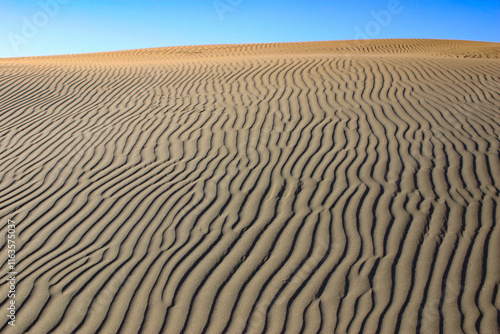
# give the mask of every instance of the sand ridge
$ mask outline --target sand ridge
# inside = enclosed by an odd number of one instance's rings
[[[2,320],[0,330],[6,333],[122,332],[126,333],[355,332],[498,332],[500,266],[499,196],[500,182],[500,44],[436,40],[379,40],[178,47],[63,56],[0,59],[0,226],[6,231],[7,218],[17,222],[18,243],[17,325],[14,329]],[[7,306],[7,293],[1,293],[0,308]]]
[[[51,64],[60,65],[66,63],[73,65],[89,62],[94,65],[100,63],[132,63],[136,62],[149,63],[179,60],[198,60],[214,58],[227,58],[231,59],[243,57],[270,56],[274,55],[280,57],[292,55],[332,55],[355,56],[392,55],[400,57],[406,55],[413,57],[420,56],[463,58],[481,58],[496,59],[500,58],[500,50],[497,43],[468,41],[417,39],[380,39],[374,40],[321,41],[315,42],[234,44],[183,46],[156,48],[82,54],[37,57],[9,58],[0,59],[0,63],[12,64],[31,61],[37,66],[44,64]]]

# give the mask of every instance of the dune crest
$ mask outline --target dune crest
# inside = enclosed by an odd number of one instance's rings
[[[442,40],[375,40],[298,43],[192,46],[61,56],[0,59],[0,224],[5,235],[8,218],[16,222],[17,244],[16,328],[8,325],[5,315],[0,321],[1,333],[115,333],[192,333],[291,332],[318,333],[465,332],[499,332],[500,180],[500,44]],[[1,281],[0,308],[6,310],[8,283]],[[7,254],[4,240],[1,254]],[[5,269],[7,256],[0,261]]]

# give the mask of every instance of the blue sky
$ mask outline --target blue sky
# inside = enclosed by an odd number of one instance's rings
[[[0,57],[12,57],[93,52],[182,45],[339,40],[366,38],[434,38],[472,40],[500,42],[500,0],[475,1],[469,0],[444,1],[436,0],[336,0],[323,1],[305,0],[180,0],[164,1],[144,0],[140,1],[120,0],[3,0],[0,4]]]

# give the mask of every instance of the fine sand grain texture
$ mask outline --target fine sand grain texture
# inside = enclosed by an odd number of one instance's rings
[[[0,59],[0,198],[1,253],[0,333],[299,333],[499,333],[500,312],[500,44],[442,40],[376,40],[358,41],[177,47],[50,57]],[[7,324],[7,219],[16,221],[16,327]]]

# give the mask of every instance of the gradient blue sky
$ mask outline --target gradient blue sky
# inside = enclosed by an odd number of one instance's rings
[[[472,40],[500,42],[500,0],[455,0],[345,0],[341,1],[285,0],[270,1],[258,0],[191,0],[159,1],[147,0],[138,1],[120,0],[44,0],[38,1],[16,0],[5,0],[0,3],[0,57],[11,57],[108,51],[141,48],[186,45],[238,43],[338,40],[365,38],[434,38]],[[393,8],[393,14],[380,16],[378,23],[373,15]],[[58,8],[49,5],[44,12],[44,4],[56,2]]]

